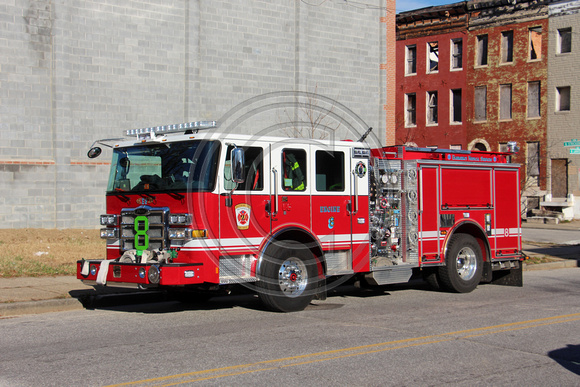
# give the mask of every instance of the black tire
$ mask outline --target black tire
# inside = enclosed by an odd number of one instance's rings
[[[315,257],[307,247],[299,243],[291,241],[275,241],[267,250],[261,260],[259,278],[259,296],[264,305],[273,311],[286,312],[300,311],[306,308],[314,297],[318,281],[318,271]]]
[[[475,238],[467,234],[456,234],[451,237],[447,251],[446,258],[446,265],[439,268],[438,273],[438,279],[441,286],[446,290],[461,293],[467,293],[473,291],[477,286],[481,280],[483,271],[483,261],[481,248]]]

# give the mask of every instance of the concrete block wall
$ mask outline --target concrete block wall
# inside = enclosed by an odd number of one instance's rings
[[[580,3],[576,1],[560,3],[550,7],[550,15],[549,22],[550,36],[548,58],[548,159],[568,159],[568,194],[574,194],[576,202],[580,201],[580,154],[570,154],[571,147],[565,147],[564,143],[575,139],[580,141],[580,132],[578,124],[580,120],[580,79],[570,74],[580,74],[580,41],[579,37],[580,15]],[[556,87],[571,86],[571,110],[566,112],[556,112]],[[558,53],[558,30],[572,27],[572,52],[563,54]],[[575,217],[580,219],[580,208],[575,208]],[[549,178],[551,183],[551,174]]]
[[[341,102],[374,128],[378,138],[385,139],[385,71],[380,65],[385,62],[385,12],[387,0],[368,0],[363,7],[336,0],[330,0],[319,5],[296,1],[239,0],[235,1],[140,0],[121,2],[113,0],[13,0],[0,5],[0,191],[0,228],[40,227],[45,228],[98,227],[98,215],[104,212],[104,191],[107,179],[109,151],[96,160],[86,159],[86,152],[94,140],[121,136],[125,129],[205,119],[218,119],[232,108],[259,95],[281,91],[315,92]],[[256,133],[280,118],[280,112],[271,112],[252,121],[250,126]]]

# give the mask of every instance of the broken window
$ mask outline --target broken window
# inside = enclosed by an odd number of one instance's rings
[[[538,81],[528,82],[528,106],[527,110],[528,114],[527,113],[528,118],[536,118],[541,116],[540,109],[540,99],[541,83]]]
[[[428,71],[429,73],[436,72],[438,71],[439,57],[438,42],[432,42],[428,43]]]
[[[572,29],[570,28],[565,28],[563,29],[559,29],[558,32],[558,53],[569,53],[571,52],[572,40]]]
[[[507,84],[505,85],[500,85],[500,120],[508,120],[512,118],[512,84]]]
[[[474,100],[475,108],[475,121],[487,121],[487,86],[480,86],[475,88],[475,102]]]
[[[451,121],[454,123],[462,123],[462,89],[456,89],[451,91],[451,97],[452,101],[451,108]]]
[[[416,95],[417,94],[414,93],[410,94],[406,94],[405,108],[406,108],[405,126],[409,127],[410,126],[415,126],[416,124]]]
[[[461,69],[462,67],[462,53],[463,49],[462,44],[462,39],[454,39],[456,40],[452,40],[452,53],[451,51],[452,56],[451,65],[452,69]]]
[[[565,86],[563,87],[557,87],[556,90],[557,93],[556,98],[556,110],[559,111],[570,111],[571,104],[570,97],[570,90],[571,90],[570,86]]]
[[[501,63],[509,63],[513,62],[513,31],[504,31],[501,35]]]
[[[540,155],[539,153],[540,149],[539,142],[527,142],[527,170],[528,178],[533,179],[536,186],[538,183],[538,178],[540,174]]]
[[[529,50],[530,48],[529,57],[530,60],[541,60],[542,56],[541,48],[542,40],[542,28],[540,27],[529,28]]]
[[[438,95],[437,91],[427,92],[427,125],[434,125],[438,123]]]
[[[477,46],[476,65],[479,66],[486,66],[488,63],[488,36],[486,35],[479,35],[481,36],[477,36]]]
[[[411,45],[406,47],[406,70],[405,74],[408,75],[416,74],[416,60],[417,52],[416,47],[415,45]]]

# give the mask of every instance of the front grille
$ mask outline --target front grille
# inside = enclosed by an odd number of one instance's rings
[[[167,224],[169,210],[165,208],[160,208],[154,209],[146,207],[140,207],[135,209],[126,209],[121,212],[121,241],[123,250],[131,250],[137,248],[151,250],[165,250],[169,243],[168,239]]]

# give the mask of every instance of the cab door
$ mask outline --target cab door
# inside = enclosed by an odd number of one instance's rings
[[[272,189],[271,218],[272,232],[276,233],[280,229],[291,227],[298,228],[310,231],[312,227],[310,212],[310,197],[312,181],[310,170],[309,146],[302,143],[289,142],[271,144],[270,158],[272,167],[270,173]]]
[[[312,206],[311,210],[313,222],[312,229],[319,239],[325,253],[329,274],[337,274],[352,271],[352,220],[350,203],[351,182],[349,148],[337,146],[324,146],[312,145],[311,150],[311,157],[312,161],[311,172],[314,178],[312,190]]]
[[[220,197],[220,247],[222,255],[238,255],[252,253],[257,253],[258,249],[264,238],[268,236],[271,230],[271,219],[269,215],[270,187],[269,176],[267,172],[269,168],[268,146],[240,146],[244,151],[244,163],[243,172],[245,177],[243,183],[234,183],[231,178],[231,152],[234,146],[229,146],[226,151],[224,169],[221,183],[222,187]]]

